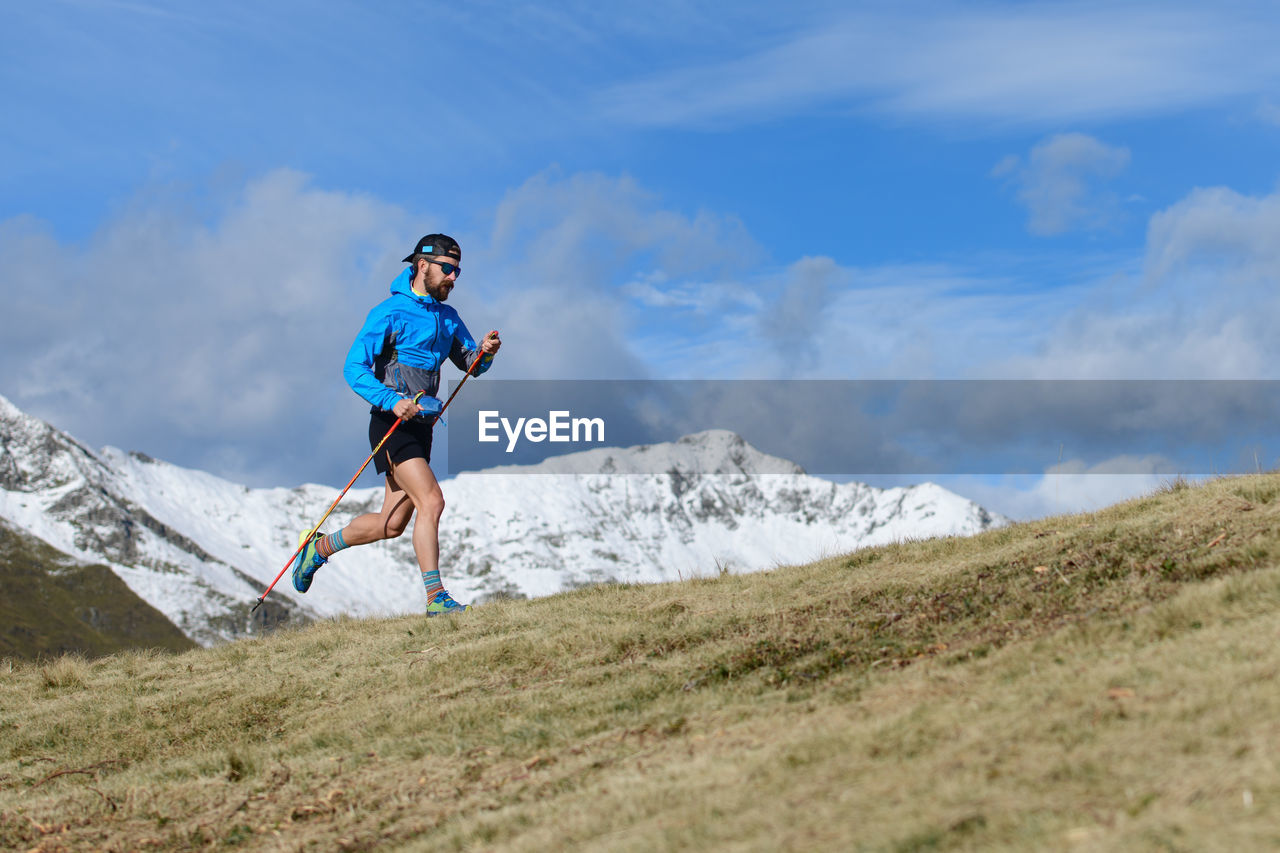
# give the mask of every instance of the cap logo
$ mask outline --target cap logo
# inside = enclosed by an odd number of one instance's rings
[[[421,252],[425,254],[435,254],[434,250],[434,246],[430,245],[422,246]]]

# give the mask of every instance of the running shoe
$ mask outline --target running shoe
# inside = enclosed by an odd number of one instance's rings
[[[327,559],[319,554],[316,547],[317,541],[324,538],[324,534],[318,531],[304,531],[299,538],[299,546],[306,540],[307,543],[293,563],[292,574],[293,585],[298,592],[303,593],[307,592],[311,585],[315,572],[326,563]]]
[[[457,603],[446,590],[441,590],[427,606],[426,611],[427,616],[432,617],[443,614],[464,612],[470,610],[471,606]]]

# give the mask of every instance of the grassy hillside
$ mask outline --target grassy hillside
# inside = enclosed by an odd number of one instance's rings
[[[936,540],[871,549],[802,567],[652,586],[604,586],[535,601],[494,603],[459,618],[330,622],[182,655],[126,653],[99,660],[0,666],[0,846],[28,849],[189,849],[640,850],[673,849],[917,851],[963,849],[1216,850],[1270,849],[1280,844],[1280,688],[1280,474],[1169,489],[1092,515],[1053,518],[960,540]]]
[[[0,656],[32,660],[74,652],[90,656],[106,655],[128,649],[151,647],[183,652],[196,646],[160,612],[142,600],[105,565],[85,565],[41,541],[0,521]]]

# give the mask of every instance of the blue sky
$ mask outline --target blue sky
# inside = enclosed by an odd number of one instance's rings
[[[631,10],[590,3],[247,3],[51,2],[0,9],[0,288],[0,394],[94,445],[115,444],[254,484],[342,483],[362,458],[364,407],[341,382],[340,362],[365,312],[381,299],[418,235],[442,229],[463,242],[466,275],[451,299],[474,330],[503,330],[503,378],[750,379],[1275,379],[1280,165],[1280,14],[1268,3],[816,3],[795,5],[652,2]],[[958,479],[946,485],[1017,516],[1093,506],[1159,483],[1162,460],[1152,458],[1150,475]],[[1067,454],[1044,462],[1048,473],[1110,470]]]

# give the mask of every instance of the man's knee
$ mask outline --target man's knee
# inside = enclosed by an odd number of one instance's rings
[[[443,494],[438,488],[427,495],[423,500],[419,510],[423,515],[427,515],[435,519],[439,519],[443,512],[445,507],[445,502]]]

